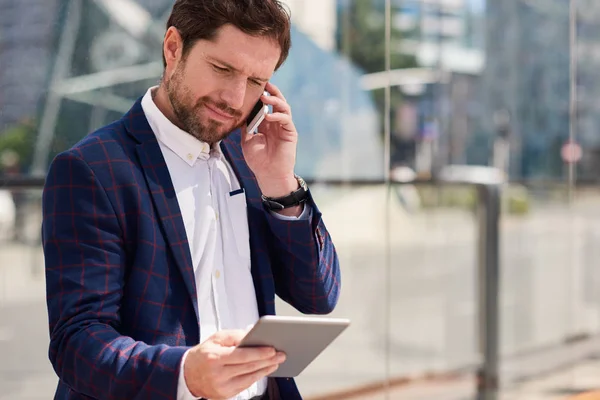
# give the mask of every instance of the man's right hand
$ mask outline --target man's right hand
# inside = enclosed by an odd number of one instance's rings
[[[248,388],[255,382],[272,373],[285,361],[285,355],[270,347],[242,348],[236,348],[248,331],[240,330],[225,330],[216,333],[200,344],[190,350],[185,361],[184,370],[184,376],[187,387],[194,396],[214,400],[228,399]]]

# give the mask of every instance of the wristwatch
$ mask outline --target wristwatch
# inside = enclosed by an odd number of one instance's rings
[[[285,196],[273,198],[271,197],[261,196],[263,204],[266,208],[272,211],[279,211],[288,208],[300,205],[307,201],[308,197],[308,188],[306,183],[299,175],[294,175],[298,182],[300,186],[300,188],[293,192]]]

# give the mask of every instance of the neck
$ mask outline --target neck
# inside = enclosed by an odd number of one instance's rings
[[[154,102],[157,107],[166,118],[175,125],[181,129],[182,129],[181,125],[175,115],[167,94],[166,90],[162,82],[158,87],[152,91],[152,98]]]

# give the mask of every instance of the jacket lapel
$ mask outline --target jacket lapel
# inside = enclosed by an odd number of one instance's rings
[[[251,267],[260,315],[269,315],[275,313],[273,301],[275,292],[274,283],[269,263],[260,255],[265,256],[266,244],[264,238],[266,228],[265,211],[261,199],[261,193],[255,177],[249,168],[244,159],[240,143],[240,131],[236,130],[221,142],[221,149],[231,165],[246,195],[251,255]]]
[[[164,237],[172,251],[175,261],[183,276],[186,288],[192,300],[195,313],[198,320],[198,309],[195,279],[189,246],[181,212],[174,188],[167,166],[156,138],[147,121],[139,99],[125,118],[128,131],[139,143],[136,149],[152,200],[158,215],[158,220],[164,231]]]

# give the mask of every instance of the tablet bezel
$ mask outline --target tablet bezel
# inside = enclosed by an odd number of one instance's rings
[[[286,361],[273,373],[268,377],[295,378],[301,373],[351,324],[349,319],[323,317],[263,316],[259,320],[240,343],[237,347],[254,347],[269,346],[286,353]]]

